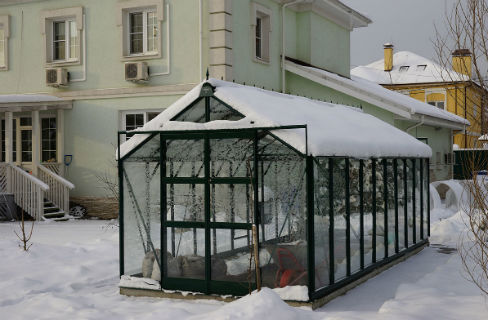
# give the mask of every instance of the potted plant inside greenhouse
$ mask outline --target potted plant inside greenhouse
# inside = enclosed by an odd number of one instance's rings
[[[131,295],[153,295],[183,292],[216,296],[243,296],[260,286],[275,289],[284,299],[317,305],[383,269],[420,250],[427,244],[429,231],[429,184],[428,169],[431,148],[404,132],[356,108],[273,92],[218,80],[210,79],[200,84],[143,127],[130,132],[119,132],[118,160],[120,197],[120,293]]]

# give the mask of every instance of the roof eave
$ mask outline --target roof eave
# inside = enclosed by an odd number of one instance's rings
[[[54,101],[32,102],[12,102],[0,103],[0,111],[5,112],[15,112],[36,111],[50,110],[65,109],[72,109],[73,105],[73,100],[64,100],[62,101]]]
[[[343,83],[341,83],[335,79],[327,77],[325,75],[316,73],[310,70],[304,70],[301,66],[286,60],[285,65],[286,70],[312,81],[346,94],[374,105],[407,119],[411,119],[412,111],[410,108],[406,108],[398,104],[394,101],[389,101],[381,97],[376,96],[370,92],[349,86],[347,86]]]
[[[423,119],[423,123],[430,126],[446,128],[460,131],[463,130],[471,124],[467,124],[459,122],[446,120],[444,119],[437,118],[429,115],[425,115],[418,113],[412,116],[412,120],[418,121],[422,121],[422,117]]]

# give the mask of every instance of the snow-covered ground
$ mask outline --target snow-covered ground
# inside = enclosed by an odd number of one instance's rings
[[[463,278],[462,265],[458,254],[433,245],[415,256],[370,280],[318,310],[312,311],[307,308],[292,308],[281,301],[277,294],[268,289],[231,303],[198,300],[191,301],[149,298],[132,298],[119,295],[118,286],[118,230],[114,222],[100,221],[72,221],[60,223],[36,223],[32,239],[33,245],[27,253],[20,250],[18,241],[13,231],[18,229],[18,223],[0,223],[0,319],[214,319],[362,319],[486,319],[488,304],[475,286]],[[445,210],[434,213],[437,221],[433,221],[431,243],[455,247],[459,234],[463,231],[462,213]]]

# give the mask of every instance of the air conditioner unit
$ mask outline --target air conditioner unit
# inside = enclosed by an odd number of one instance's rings
[[[125,66],[125,80],[128,81],[147,81],[149,78],[148,67],[146,62],[135,62],[133,63],[126,63]]]
[[[46,69],[46,83],[48,86],[57,87],[64,86],[68,85],[68,73],[66,69],[62,68],[52,68],[50,69]]]

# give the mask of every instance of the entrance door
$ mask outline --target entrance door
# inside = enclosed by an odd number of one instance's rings
[[[249,269],[252,246],[252,224],[255,218],[254,187],[254,171],[255,139],[253,134],[241,133],[231,135],[213,134],[185,135],[184,139],[163,134],[162,185],[163,230],[162,234],[163,260],[163,277],[162,284],[164,288],[214,293],[226,293],[245,294],[255,286],[254,266]]]

